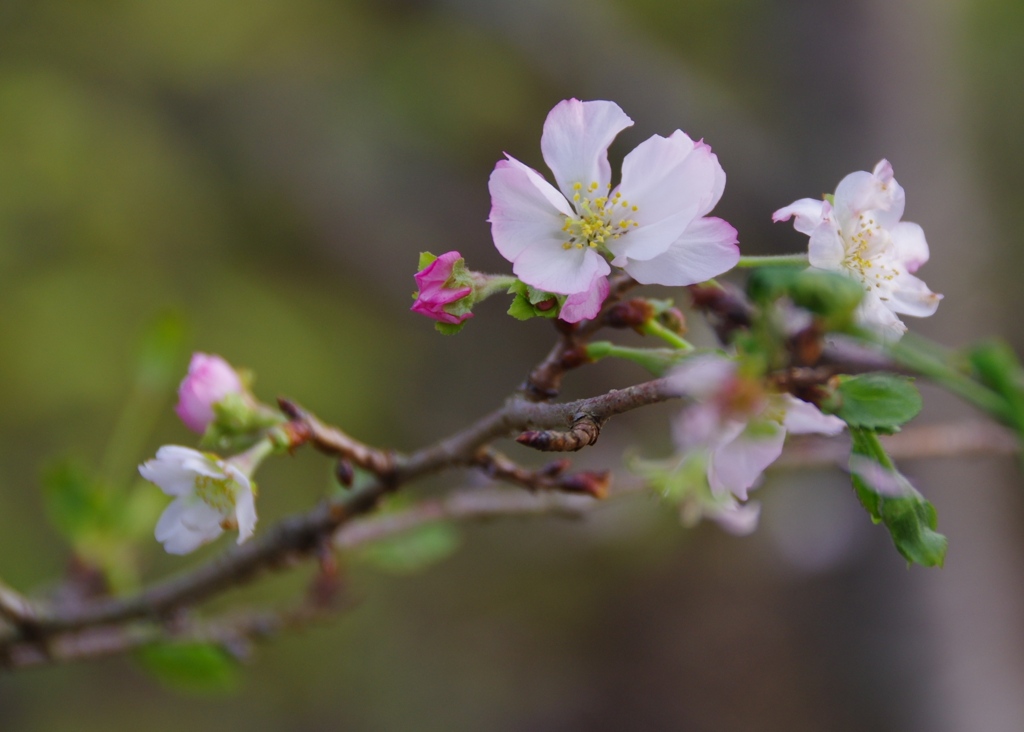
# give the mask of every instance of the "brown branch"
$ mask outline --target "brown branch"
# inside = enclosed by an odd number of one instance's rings
[[[552,490],[570,493],[581,493],[597,498],[603,498],[607,496],[611,481],[610,471],[585,471],[569,474],[565,473],[571,462],[567,459],[561,459],[548,464],[539,470],[530,470],[522,467],[504,455],[490,448],[481,448],[475,459],[476,465],[490,477],[519,485],[531,491],[544,490]]]
[[[285,518],[265,533],[238,547],[234,547],[197,568],[158,582],[132,595],[101,599],[71,607],[33,606],[37,632],[46,635],[140,618],[161,618],[177,608],[199,602],[235,586],[249,582],[266,570],[280,567],[293,558],[307,556],[315,551],[322,539],[356,516],[372,510],[383,496],[406,482],[452,465],[469,463],[480,447],[500,437],[506,437],[531,427],[547,428],[570,425],[575,415],[583,413],[600,420],[643,406],[675,397],[666,380],[660,379],[595,397],[562,404],[537,403],[514,398],[470,427],[411,455],[392,455],[387,480],[380,480],[352,492],[340,502],[321,505],[306,513]],[[0,645],[11,640],[0,637]]]
[[[569,430],[554,430],[528,431],[521,434],[516,438],[516,442],[538,450],[548,452],[569,452],[576,451],[596,443],[600,435],[601,424],[590,415],[584,414],[579,416]]]
[[[0,579],[0,619],[4,619],[16,626],[30,626],[37,620],[37,609],[33,603],[5,583]]]
[[[392,453],[373,448],[351,437],[338,428],[323,424],[320,420],[291,400],[279,398],[278,403],[282,411],[294,422],[302,425],[303,429],[298,431],[307,441],[312,443],[317,449],[326,454],[333,455],[383,477],[392,474],[394,467],[394,457]]]
[[[347,551],[364,544],[398,535],[427,524],[450,520],[471,521],[513,517],[548,515],[565,518],[579,518],[603,503],[588,496],[553,493],[526,493],[501,489],[466,489],[453,492],[442,498],[424,501],[399,513],[358,519],[340,529],[334,536],[334,547]],[[623,495],[630,491],[616,491],[615,495]]]

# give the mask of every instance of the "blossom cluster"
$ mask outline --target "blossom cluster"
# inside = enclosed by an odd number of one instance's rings
[[[509,154],[497,163],[489,178],[491,236],[499,254],[511,263],[513,277],[472,272],[458,251],[421,255],[412,310],[435,320],[441,333],[456,333],[472,316],[473,305],[501,291],[516,295],[510,313],[520,318],[555,317],[572,324],[599,317],[610,294],[609,276],[618,269],[637,283],[678,287],[702,283],[727,273],[741,262],[736,228],[711,214],[723,195],[727,176],[710,146],[677,129],[666,137],[653,134],[625,155],[615,180],[607,152],[615,137],[634,123],[615,102],[570,99],[556,104],[544,123],[539,147],[554,182]],[[747,533],[756,526],[760,507],[747,499],[766,468],[780,456],[787,433],[839,434],[847,423],[810,403],[766,385],[763,369],[754,376],[740,368],[744,359],[719,352],[693,353],[676,331],[659,323],[652,312],[631,325],[641,332],[658,334],[676,349],[668,361],[679,364],[669,379],[678,393],[692,402],[675,421],[673,432],[681,458],[665,470],[650,473],[678,499],[686,522],[710,517],[733,533]],[[228,530],[237,530],[239,543],[253,535],[256,523],[254,469],[282,443],[275,430],[284,417],[252,397],[246,378],[219,356],[195,353],[180,389],[176,411],[187,428],[203,435],[203,445],[237,452],[229,458],[169,444],[138,470],[173,499],[157,523],[155,535],[169,553],[188,553]],[[922,227],[902,220],[906,197],[888,161],[882,159],[873,170],[850,173],[823,200],[801,199],[773,213],[774,222],[792,220],[796,230],[810,237],[805,261],[811,270],[837,273],[857,283],[844,315],[885,340],[898,338],[907,330],[899,315],[933,315],[941,298],[914,274],[930,257]],[[868,466],[857,470],[882,495],[910,494],[907,482],[893,470]]]

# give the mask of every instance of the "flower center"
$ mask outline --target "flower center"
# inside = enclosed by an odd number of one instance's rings
[[[901,272],[886,261],[890,258],[884,256],[891,252],[892,244],[890,234],[867,214],[860,214],[851,235],[843,230],[842,235],[846,245],[846,255],[842,265],[860,278],[867,291],[874,289],[890,289],[890,284]]]
[[[205,475],[196,475],[194,482],[196,495],[208,505],[222,513],[232,512],[235,505],[234,482],[230,477],[216,478]]]
[[[573,204],[577,212],[577,216],[566,216],[562,229],[568,238],[562,245],[564,250],[602,247],[607,241],[620,238],[632,227],[638,227],[639,223],[628,216],[640,209],[623,198],[620,191],[611,196],[595,196],[600,186],[597,182],[591,182],[585,191],[582,183],[576,182],[574,186]]]

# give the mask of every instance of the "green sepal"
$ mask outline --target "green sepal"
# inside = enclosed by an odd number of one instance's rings
[[[438,257],[429,252],[421,252],[419,256],[418,267],[417,272],[421,271],[438,259]]]
[[[518,280],[509,287],[508,293],[515,295],[507,314],[519,320],[528,320],[535,317],[554,318],[559,314],[561,305],[564,301],[564,297],[536,289]],[[556,301],[554,305],[546,309],[537,308],[538,304],[551,302],[552,298]]]
[[[435,329],[443,335],[454,335],[461,331],[465,325],[465,322],[452,324],[449,323],[435,322]]]
[[[912,378],[889,373],[880,372],[854,376],[842,375],[837,377],[838,385],[832,395],[821,403],[822,410],[840,417],[852,428],[858,428],[887,433],[898,431],[901,426],[915,417],[923,406],[922,398]]]
[[[937,514],[934,506],[906,481],[908,496],[886,497],[875,492],[866,481],[854,471],[851,463],[851,478],[854,489],[860,501],[868,511],[875,523],[883,523],[889,531],[895,547],[908,562],[927,567],[943,565],[948,545],[948,539],[937,531]],[[896,472],[895,466],[882,447],[875,432],[851,427],[852,449],[851,454],[868,458],[876,462],[885,469]]]
[[[190,642],[185,643],[161,642],[142,647],[136,653],[136,658],[142,666],[164,684],[179,691],[195,693],[223,693],[233,691],[238,687],[240,679],[238,663],[221,647],[210,643]]]
[[[275,410],[256,402],[248,391],[248,383],[245,393],[230,393],[213,405],[214,419],[207,428],[200,442],[200,448],[219,453],[236,453],[249,448],[259,440],[263,431],[281,424],[287,421],[285,417]]]

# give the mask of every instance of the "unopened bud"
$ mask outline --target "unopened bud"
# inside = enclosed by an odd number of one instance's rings
[[[606,321],[609,326],[617,328],[639,328],[654,317],[655,311],[652,305],[645,298],[634,298],[618,303],[610,309],[606,316]]]
[[[567,476],[559,481],[559,487],[565,492],[589,495],[597,499],[603,499],[607,497],[611,483],[611,475],[609,471],[594,472],[586,471]]]

